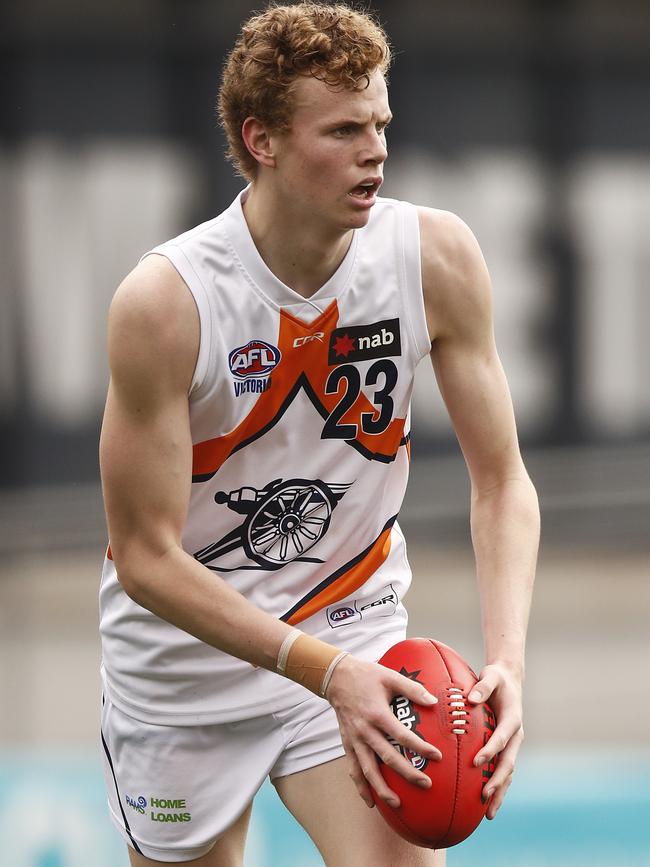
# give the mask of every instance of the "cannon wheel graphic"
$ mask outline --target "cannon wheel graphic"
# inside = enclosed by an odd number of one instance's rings
[[[318,542],[328,529],[333,508],[338,500],[329,487],[319,480],[308,481],[300,479],[286,480],[267,495],[258,505],[257,510],[248,517],[241,529],[243,547],[248,557],[263,566],[278,566],[300,557]]]
[[[292,478],[288,480],[276,479],[261,489],[246,486],[232,491],[217,491],[214,500],[245,517],[243,523],[218,540],[193,554],[197,560],[212,569],[232,571],[232,567],[209,565],[223,556],[242,548],[249,560],[257,564],[257,568],[279,569],[294,560],[312,560],[304,556],[323,536],[329,528],[332,512],[351,484],[328,484],[319,479]],[[234,568],[252,568],[243,566]]]

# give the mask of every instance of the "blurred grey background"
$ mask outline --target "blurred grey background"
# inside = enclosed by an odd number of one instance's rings
[[[435,0],[372,1],[397,50],[389,84],[393,111],[384,194],[456,211],[473,227],[493,277],[497,338],[513,394],[525,457],[542,499],[543,541],[529,643],[526,749],[650,749],[647,678],[650,595],[650,11],[647,0]],[[121,279],[148,248],[223,210],[242,185],[223,158],[224,143],[213,109],[221,64],[243,18],[260,4],[200,0],[24,1],[5,4],[0,35],[0,193],[0,745],[6,750],[96,746],[98,653],[96,598],[105,534],[98,478],[97,441],[107,382],[104,336],[108,304]],[[415,576],[410,598],[411,634],[436,635],[481,665],[479,617],[468,531],[468,482],[427,362],[418,373],[414,406],[413,475],[402,518]],[[628,698],[635,712],[622,714],[610,691]],[[599,710],[587,720],[576,709],[586,698]]]

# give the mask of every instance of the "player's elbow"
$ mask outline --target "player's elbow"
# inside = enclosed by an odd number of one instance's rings
[[[151,573],[152,553],[148,553],[143,545],[136,540],[119,537],[111,541],[111,550],[118,580],[125,593],[137,604],[143,604],[143,599],[146,594],[146,585]]]
[[[536,489],[524,468],[520,472],[508,475],[488,485],[472,485],[472,524],[483,515],[495,512],[502,514],[507,513],[511,519],[516,519],[519,524],[527,526],[531,532],[535,531],[539,534],[540,518],[539,504]]]

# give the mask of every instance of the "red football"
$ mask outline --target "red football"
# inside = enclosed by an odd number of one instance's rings
[[[494,770],[494,762],[477,767],[472,764],[475,756],[495,729],[495,716],[487,704],[473,705],[466,698],[478,678],[460,655],[445,644],[434,640],[415,638],[400,642],[389,649],[378,662],[424,685],[438,700],[438,704],[428,707],[418,705],[399,695],[391,702],[394,715],[413,732],[441,750],[442,761],[431,761],[394,744],[415,766],[430,777],[433,785],[428,789],[422,789],[410,783],[386,765],[379,765],[387,783],[400,798],[401,806],[396,809],[389,806],[373,792],[375,803],[386,820],[397,833],[414,844],[436,849],[444,849],[459,843],[473,832],[485,815],[486,807],[481,800],[482,789]]]

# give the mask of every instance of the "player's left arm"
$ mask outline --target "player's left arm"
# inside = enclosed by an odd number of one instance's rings
[[[540,519],[536,492],[521,459],[511,398],[494,340],[491,285],[488,271],[476,239],[462,221],[450,213],[422,208],[420,214],[423,288],[429,333],[432,343],[431,358],[438,383],[467,465],[471,481],[471,530],[477,568],[486,662],[470,700],[476,702],[489,700],[498,720],[495,733],[477,756],[476,765],[498,756],[496,770],[484,790],[484,797],[489,798],[487,817],[493,818],[501,804],[510,782],[517,754],[523,740],[522,699],[525,643],[538,548]]]

